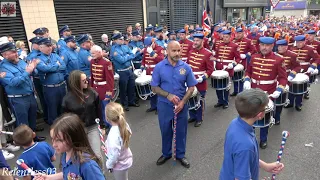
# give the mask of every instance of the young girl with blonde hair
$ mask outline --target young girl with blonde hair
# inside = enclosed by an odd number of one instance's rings
[[[107,169],[112,172],[116,180],[128,180],[128,170],[132,165],[132,153],[129,147],[129,143],[132,132],[125,118],[123,108],[120,104],[112,102],[106,106],[105,113],[107,117],[107,121],[112,125],[106,141],[106,144],[108,159],[106,163]]]

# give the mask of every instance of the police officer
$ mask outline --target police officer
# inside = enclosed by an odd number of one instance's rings
[[[215,55],[216,61],[216,70],[227,70],[229,74],[230,77],[232,77],[234,72],[233,73],[233,69],[240,61],[240,53],[239,55],[240,50],[237,44],[236,44],[231,41],[231,31],[227,30],[226,30],[222,32],[223,36],[223,42],[218,45],[218,48]],[[225,109],[228,108],[228,102],[229,90],[225,89],[226,90],[216,90],[216,92],[218,99],[218,103],[213,107],[217,108],[222,106],[224,110]]]
[[[147,26],[149,27],[145,28],[145,34],[144,38],[151,37],[153,37],[153,31],[154,27],[152,26]]]
[[[174,140],[176,147],[173,151],[177,159],[184,167],[189,168],[190,164],[185,156],[186,144],[188,109],[187,102],[193,93],[194,87],[197,83],[195,78],[189,65],[188,65],[180,59],[180,45],[177,41],[173,41],[168,44],[168,57],[156,65],[152,78],[151,87],[152,85],[152,91],[158,94],[158,116],[162,140],[162,155],[157,161],[157,165],[161,165],[163,164],[172,157],[172,143],[173,133],[176,133],[176,138]],[[175,113],[176,115],[176,129],[172,129]],[[186,91],[186,86],[188,87],[188,91]]]
[[[144,71],[142,70],[146,69],[146,75],[152,75],[154,70],[155,65],[164,59],[164,49],[160,46],[155,43],[155,39],[153,38],[147,38],[144,40],[145,48],[144,55],[142,61],[141,71]],[[150,97],[150,104],[152,106],[145,111],[147,112],[157,111],[157,95],[154,95]]]
[[[202,34],[194,34],[193,36],[194,38],[193,45],[188,57],[187,62],[190,66],[196,78],[197,78],[198,84],[196,85],[197,89],[201,95],[202,101],[200,101],[200,105],[202,106],[195,110],[194,109],[189,111],[190,118],[188,122],[190,123],[195,122],[194,126],[197,127],[201,126],[203,120],[204,114],[204,106],[205,108],[204,101],[207,89],[207,78],[210,77],[213,71],[213,61],[210,60],[213,55],[212,52],[207,49],[203,47],[203,41],[204,35]]]
[[[276,43],[278,47],[278,53],[284,58],[286,71],[287,73],[288,81],[289,81],[293,80],[296,74],[301,71],[301,68],[299,63],[297,60],[297,54],[289,50],[288,49],[288,44],[289,44],[287,40],[278,40]],[[278,106],[276,107],[275,118],[275,125],[279,125],[280,123],[280,115],[282,111],[283,106]],[[289,94],[289,99],[293,100],[293,95],[291,94]]]
[[[166,45],[167,46],[165,42],[164,41],[163,28],[161,27],[156,27],[154,30],[154,32],[156,37],[156,41],[157,45],[161,46],[163,49],[166,49]]]
[[[135,57],[132,62],[133,62],[135,70],[136,69],[140,69],[144,50],[144,45],[141,39],[140,33],[136,30],[132,32],[132,39],[129,43],[129,46],[135,56]]]
[[[84,72],[89,79],[90,79],[91,74],[90,71],[90,62],[92,58],[90,52],[91,46],[92,48],[92,43],[89,38],[89,35],[87,34],[83,34],[79,36],[76,41],[80,45],[80,49],[78,54],[79,66],[80,70]]]
[[[132,52],[128,46],[124,45],[124,39],[121,33],[116,33],[118,34],[114,34],[112,38],[114,41],[113,45],[110,52],[110,57],[112,62],[113,62],[115,70],[119,75],[120,76],[119,81],[120,99],[121,103],[126,111],[130,111],[128,106],[140,107],[138,106],[140,105],[135,102],[135,79],[132,68],[132,60],[133,60],[135,56]]]
[[[43,37],[45,34],[45,32],[43,28],[42,27],[35,29],[33,32],[33,34],[37,37]]]
[[[113,91],[114,87],[114,80],[113,69],[111,61],[107,59],[103,58],[102,54],[103,52],[101,47],[96,45],[94,45],[91,49],[92,58],[91,63],[91,74],[90,85],[96,90],[99,95],[99,99],[101,100],[102,110],[103,119],[106,125],[110,126],[111,125],[107,123],[105,113],[105,106],[109,103],[112,96]]]
[[[67,73],[66,80],[67,80],[70,73],[74,70],[78,70],[80,69],[79,64],[77,46],[76,41],[76,37],[74,36],[69,36],[65,38],[64,37],[64,42],[65,40],[67,46],[64,51],[60,54],[61,59],[65,61]]]
[[[177,39],[175,31],[171,31],[167,34],[168,38],[168,39],[166,43],[168,44],[169,43],[172,41],[175,41]]]
[[[70,30],[68,25],[66,25],[62,27],[59,31],[60,39],[59,38],[57,45],[58,43],[58,54],[61,55],[63,51],[67,48],[66,42],[63,40],[67,37],[71,35],[71,30]]]
[[[188,58],[189,54],[190,50],[191,51],[193,44],[193,42],[188,39],[187,38],[186,32],[185,29],[181,29],[180,31],[179,29],[180,38],[179,42],[181,47],[181,60],[185,61],[186,62]]]
[[[256,53],[256,51],[255,47],[252,43],[251,40],[244,37],[244,33],[242,28],[237,28],[236,31],[234,42],[234,43],[238,44],[240,51],[240,58],[241,58],[240,62],[243,66],[245,70],[247,66],[250,62],[250,59],[252,54]],[[235,96],[240,92],[242,92],[243,88],[243,81],[241,80],[239,81],[234,81],[234,92],[229,96]]]
[[[252,56],[251,62],[248,67],[246,71],[246,75],[244,85],[244,89],[259,88],[268,93],[271,98],[274,99],[278,98],[283,91],[287,83],[287,76],[285,68],[285,63],[283,58],[279,55],[272,52],[273,46],[274,48],[275,39],[271,37],[262,37],[259,39],[260,43],[260,53]],[[267,146],[267,138],[269,126],[260,129],[260,147],[264,150]]]
[[[29,126],[33,131],[36,131],[37,104],[35,99],[34,94],[33,84],[30,76],[38,64],[39,60],[32,61],[28,66],[24,61],[20,60],[17,53],[15,44],[11,42],[8,42],[0,45],[0,52],[5,59],[1,62],[1,69],[0,67],[1,75],[0,83],[4,86],[7,96],[11,111],[14,115],[16,119],[16,125],[25,124]],[[36,137],[35,140],[38,141],[43,141],[46,139],[43,137]]]
[[[65,80],[66,72],[66,66],[63,60],[56,53],[52,53],[52,43],[51,38],[41,38],[38,42],[41,52],[38,57],[41,60],[37,67],[38,73],[39,71],[40,80],[43,86],[43,91],[45,100],[47,104],[48,114],[48,125],[52,125],[54,121],[61,113],[61,108],[62,100],[66,93],[66,84]]]
[[[306,45],[305,39],[305,35],[297,35],[299,36],[295,36],[296,46],[292,47],[291,50],[297,54],[300,65],[304,72],[308,74],[313,73],[316,69],[319,62],[319,56],[316,50],[311,46]],[[290,96],[289,97],[291,98],[290,103],[286,108],[288,108],[293,107],[294,101],[295,99],[295,107],[297,111],[301,111],[302,109],[302,99],[303,95],[295,95],[294,97]],[[305,95],[305,99],[309,99],[309,94],[308,91]]]

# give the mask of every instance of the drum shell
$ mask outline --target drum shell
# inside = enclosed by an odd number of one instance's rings
[[[315,82],[316,80],[316,78],[317,74],[310,74],[309,77],[309,83],[311,84]]]
[[[278,106],[282,106],[286,104],[288,97],[289,90],[289,86],[287,85],[285,89],[280,95],[276,100],[275,98],[275,105]]]
[[[257,120],[254,124],[253,126],[256,127],[260,128],[262,127],[266,127],[270,125],[271,121],[273,118],[274,109],[274,105],[273,101],[269,99],[269,102],[265,109],[265,114],[264,118],[260,119],[262,120]]]
[[[235,70],[233,77],[232,75],[232,80],[235,81],[239,81],[243,79],[245,71],[244,73],[244,70],[240,71],[236,72]]]
[[[304,82],[299,84],[295,83],[293,83],[291,82],[289,86],[289,92],[292,94],[298,95],[305,94],[308,90],[308,83],[310,82]]]

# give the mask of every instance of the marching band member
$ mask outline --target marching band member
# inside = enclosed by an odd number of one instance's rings
[[[278,53],[283,57],[285,64],[286,71],[287,73],[288,81],[291,81],[295,76],[301,69],[299,62],[297,60],[297,54],[293,52],[288,50],[288,41],[286,40],[280,40],[276,42],[276,43],[278,47]],[[280,117],[282,110],[283,107],[282,106],[278,106],[276,107],[275,116],[275,125],[279,125],[280,123]]]
[[[181,60],[185,61],[186,62],[188,58],[189,52],[191,51],[193,44],[193,42],[188,39],[187,38],[185,29],[180,29],[182,30],[179,30],[180,37],[180,41],[179,41],[181,48]]]
[[[194,39],[193,46],[189,54],[189,56],[187,60],[187,64],[189,64],[196,78],[197,78],[198,84],[196,85],[197,89],[201,95],[202,101],[200,101],[200,103],[201,107],[200,107],[196,110],[191,110],[189,111],[190,119],[187,121],[190,123],[195,122],[194,126],[197,127],[201,126],[203,120],[204,112],[205,103],[204,101],[207,89],[207,83],[206,79],[211,76],[211,75],[213,71],[213,61],[210,60],[211,56],[213,55],[212,52],[207,49],[203,47],[203,41],[204,35],[202,34],[195,34],[193,35]]]
[[[204,37],[203,42],[203,47],[209,49],[210,49],[209,43],[209,39],[206,37]],[[199,33],[205,35],[204,29],[199,27],[195,29],[196,33],[199,34]]]
[[[308,36],[307,39],[306,44],[311,46],[315,48],[316,49],[318,54],[320,54],[320,42],[316,40],[315,39],[316,35],[316,31],[312,30],[308,30],[310,31],[307,31]],[[320,70],[320,66],[318,63],[318,68],[317,66],[318,71]]]
[[[260,53],[252,56],[251,62],[248,67],[246,71],[246,75],[244,85],[244,89],[259,88],[268,93],[270,97],[274,99],[278,98],[283,91],[287,83],[287,77],[285,68],[284,59],[278,55],[272,52],[274,45],[275,39],[271,37],[262,37],[259,39],[260,43]],[[267,146],[267,138],[269,126],[260,129],[260,148],[265,149]],[[280,84],[277,86],[277,82]]]
[[[161,46],[157,45],[154,41],[154,39],[149,37],[144,40],[145,49],[144,51],[144,55],[142,61],[141,71],[144,71],[142,70],[146,69],[146,75],[152,75],[153,73],[154,68],[156,65],[158,63],[164,59],[164,50]],[[156,111],[157,114],[157,96],[156,94],[150,97],[150,106],[152,106],[145,111],[148,112]]]
[[[241,58],[240,62],[244,67],[245,70],[250,62],[250,59],[252,54],[256,53],[256,51],[255,47],[252,43],[251,40],[244,37],[244,33],[242,28],[238,28],[236,31],[234,42],[235,43],[239,46],[240,52],[240,58]],[[234,92],[229,96],[235,96],[239,93],[243,91],[243,81],[241,80],[236,82],[234,82]]]
[[[319,59],[319,56],[316,50],[311,46],[306,45],[305,36],[306,35],[297,35],[299,36],[295,36],[296,46],[291,48],[291,50],[297,54],[300,65],[304,72],[308,74],[312,73],[316,70]],[[293,95],[289,94],[290,104],[284,108],[289,108],[293,107],[295,101],[295,107],[297,111],[301,111],[302,109],[302,99],[303,95]],[[308,92],[304,95],[305,99],[309,99],[309,95]]]
[[[261,37],[258,31],[259,31],[259,27],[258,26],[254,26],[254,28],[253,28],[251,33],[247,36],[247,38],[252,40],[252,44],[255,46],[257,51],[259,50],[259,38]]]
[[[232,31],[226,30],[222,32],[223,36],[223,42],[218,45],[218,48],[215,54],[216,62],[216,70],[223,70],[227,69],[228,73],[229,73],[229,77],[233,77],[233,70],[234,66],[240,62],[240,55],[239,50],[240,52],[239,46],[231,41],[231,32]],[[217,108],[222,106],[224,110],[225,109],[228,108],[228,102],[229,90],[216,90],[216,92],[218,99],[218,103],[213,107]]]
[[[220,38],[215,38],[212,49],[213,51],[217,51],[219,44],[223,42],[223,36],[222,32],[223,32],[222,28],[220,28],[217,30],[218,36]]]

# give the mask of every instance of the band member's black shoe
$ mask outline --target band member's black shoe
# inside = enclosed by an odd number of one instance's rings
[[[189,168],[190,167],[190,163],[188,162],[187,158],[183,157],[185,158],[178,159],[176,160],[180,161],[181,165],[185,167],[185,168]]]
[[[280,121],[276,121],[275,124],[276,125],[280,125]]]
[[[238,93],[234,92],[229,96],[237,96]]]
[[[223,109],[227,109],[229,106],[227,105],[223,105]]]
[[[196,119],[189,118],[188,121],[188,123],[192,123],[196,121]]]
[[[297,111],[301,111],[302,110],[302,106],[297,106],[295,107]]]
[[[266,149],[267,147],[267,142],[260,142],[260,148],[262,149]]]
[[[39,142],[47,140],[46,139],[46,137],[36,136],[34,139],[35,142]]]
[[[284,108],[292,108],[294,106],[291,104],[287,104],[289,105],[284,106]]]
[[[157,110],[153,108],[152,108],[150,108],[145,111],[147,112],[152,112]]]
[[[215,108],[222,107],[224,105],[222,104],[218,103],[214,105]]]
[[[129,111],[129,107],[124,107],[125,112],[126,111]]]
[[[157,160],[156,164],[158,165],[162,165],[167,161],[172,158],[170,157],[164,157],[163,155]]]
[[[202,125],[202,121],[197,121],[199,122],[195,122],[194,127],[200,127]]]
[[[309,99],[309,94],[305,94],[304,97],[304,99]]]
[[[129,104],[130,107],[139,107],[140,105],[136,103],[132,104]]]

